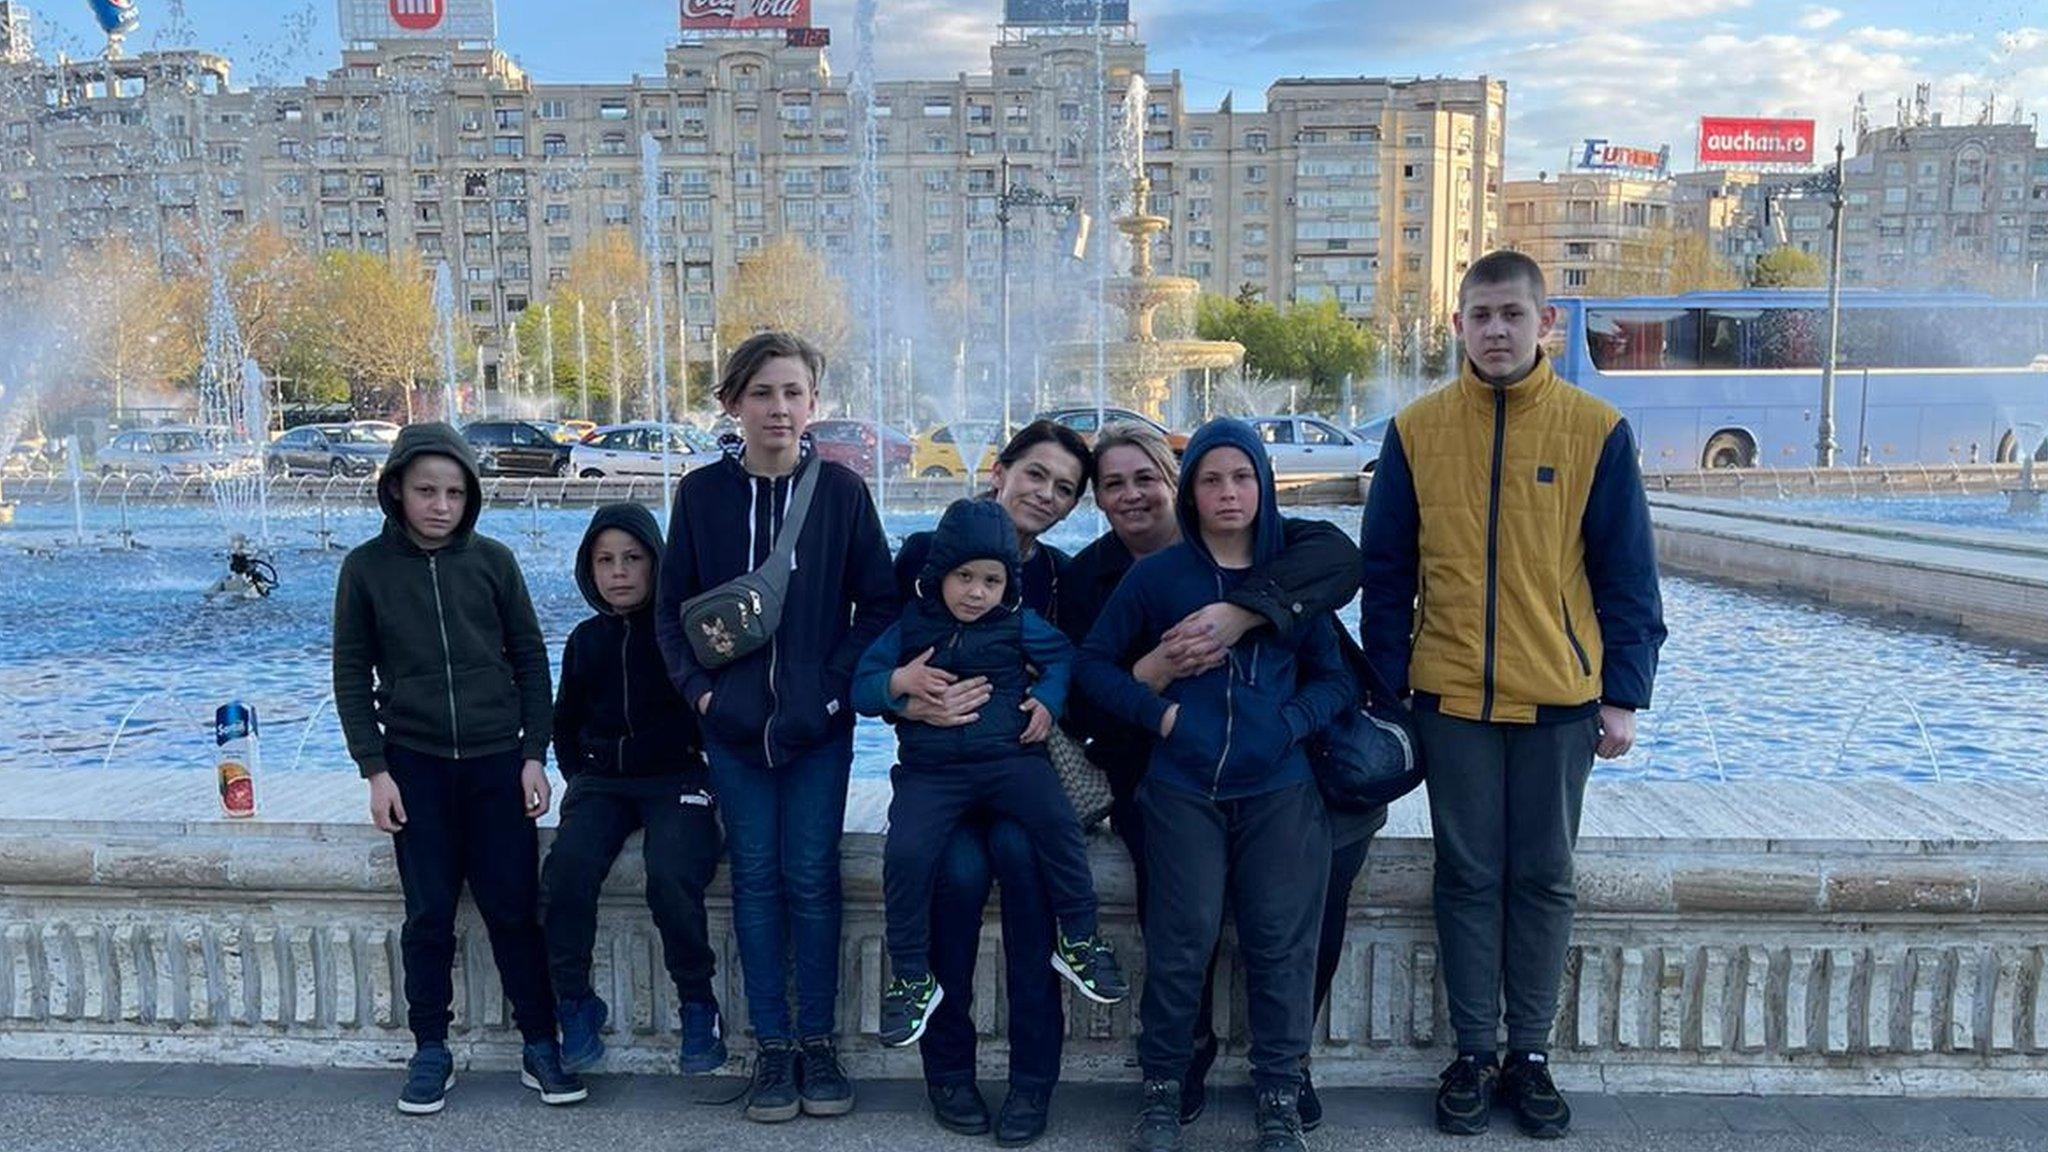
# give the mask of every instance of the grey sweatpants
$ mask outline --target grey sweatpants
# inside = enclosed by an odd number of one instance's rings
[[[1483,723],[1430,713],[1417,713],[1435,843],[1434,908],[1450,1017],[1460,1053],[1495,1053],[1504,998],[1508,1048],[1517,1051],[1546,1049],[1555,1012],[1575,907],[1573,855],[1585,787],[1598,737],[1598,718],[1547,725]]]

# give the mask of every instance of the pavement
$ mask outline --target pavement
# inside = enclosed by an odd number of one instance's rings
[[[853,1115],[768,1126],[745,1122],[736,1101],[744,1081],[592,1075],[590,1100],[574,1107],[547,1108],[509,1072],[464,1073],[437,1117],[404,1117],[392,1106],[401,1076],[393,1071],[301,1070],[191,1065],[0,1061],[0,1148],[10,1152],[189,1152],[314,1152],[487,1149],[493,1152],[623,1152],[640,1149],[688,1152],[951,1152],[992,1147],[991,1140],[947,1134],[928,1119],[921,1084],[907,1081],[862,1082]],[[2037,1152],[2048,1147],[2048,1099],[1988,1100],[1839,1097],[1579,1096],[1573,1136],[1555,1147],[1581,1152],[1873,1152],[1939,1147],[1944,1152]],[[1308,1138],[1311,1152],[1432,1148],[1463,1152],[1529,1146],[1503,1112],[1485,1137],[1439,1136],[1429,1124],[1429,1093],[1419,1089],[1338,1089],[1325,1094],[1327,1123]],[[1060,1088],[1042,1152],[1119,1150],[1136,1102],[1132,1085],[1088,1084]],[[1187,1152],[1250,1149],[1250,1094],[1242,1088],[1214,1091],[1209,1112],[1186,1132]],[[1000,1085],[983,1084],[992,1106],[1000,1103]]]

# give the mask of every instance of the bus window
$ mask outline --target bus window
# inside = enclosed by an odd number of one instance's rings
[[[1843,368],[1889,369],[1913,366],[1908,327],[1904,310],[1885,308],[1846,308],[1842,311],[1837,364]]]
[[[1766,309],[1706,309],[1702,325],[1703,362],[1709,369],[1818,369],[1826,336],[1824,313],[1816,309]]]
[[[1698,335],[1698,313],[1691,310],[1612,309],[1587,311],[1587,346],[1595,367],[1600,370],[1672,370],[1697,369],[1700,365]]]

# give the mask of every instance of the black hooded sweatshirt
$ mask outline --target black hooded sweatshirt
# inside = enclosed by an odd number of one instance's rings
[[[664,544],[654,515],[638,503],[601,506],[594,514],[574,560],[577,586],[597,613],[574,627],[564,647],[559,691],[554,708],[554,740],[558,762],[565,777],[581,773],[633,777],[680,775],[686,785],[703,787],[706,775],[695,715],[673,687],[655,634],[654,604]],[[598,535],[609,528],[628,532],[647,552],[652,564],[647,599],[638,607],[623,614],[607,604],[594,578],[593,553]]]
[[[391,448],[377,494],[386,519],[380,534],[349,552],[338,575],[333,617],[332,669],[335,704],[350,755],[366,778],[385,771],[385,742],[445,759],[477,758],[519,749],[525,759],[544,760],[551,735],[550,670],[546,645],[518,561],[505,545],[475,532],[481,501],[474,454],[459,432],[444,423],[408,425]],[[469,497],[458,525],[445,545],[428,552],[407,534],[398,490],[410,462],[429,453],[449,457],[463,468]]]

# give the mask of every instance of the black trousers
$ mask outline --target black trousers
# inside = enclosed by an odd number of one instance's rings
[[[1144,818],[1134,794],[1120,794],[1113,798],[1110,819],[1113,830],[1123,842],[1131,859],[1135,886],[1135,913],[1142,933],[1146,926],[1146,913],[1150,883]],[[1215,1042],[1214,1023],[1214,983],[1220,948],[1210,955],[1195,1017],[1192,1044],[1197,1049]]]
[[[1327,1002],[1344,943],[1348,917],[1348,905],[1356,879],[1366,864],[1371,841],[1371,833],[1333,850],[1328,888],[1323,909],[1316,959],[1314,986],[1314,1006],[1318,1015]]]
[[[1149,882],[1146,931],[1147,974],[1141,1004],[1140,1059],[1146,1079],[1182,1080],[1189,1064],[1204,978],[1219,938],[1226,895],[1232,908],[1247,985],[1252,1080],[1260,1090],[1297,1088],[1311,1039],[1316,958],[1330,868],[1330,829],[1321,798],[1312,783],[1238,800],[1215,801],[1147,779],[1136,793],[1146,824]]]
[[[409,1026],[419,1044],[445,1042],[452,1017],[452,966],[456,959],[455,916],[466,882],[486,928],[505,995],[513,1005],[515,1024],[528,1042],[554,1038],[555,1023],[538,914],[538,839],[534,822],[525,815],[519,780],[523,759],[518,751],[452,761],[388,744],[385,760],[406,812],[406,823],[393,839],[406,909],[401,945]]]
[[[899,765],[892,771],[892,796],[884,855],[884,881],[888,948],[895,973],[914,980],[930,973],[931,916],[934,887],[942,856],[964,818],[973,810],[1013,820],[1026,831],[1036,852],[1059,929],[1072,939],[1096,934],[1097,904],[1085,845],[1075,813],[1045,755],[1021,755],[987,763],[920,766]]]
[[[589,996],[598,902],[603,884],[630,833],[644,828],[645,899],[660,934],[666,966],[682,1003],[714,1001],[715,954],[709,942],[705,892],[715,874],[723,843],[710,794],[675,775],[633,778],[605,776],[585,772],[570,780],[560,811],[560,823],[541,875],[548,903],[545,924],[549,967],[556,995],[567,1000]]]

